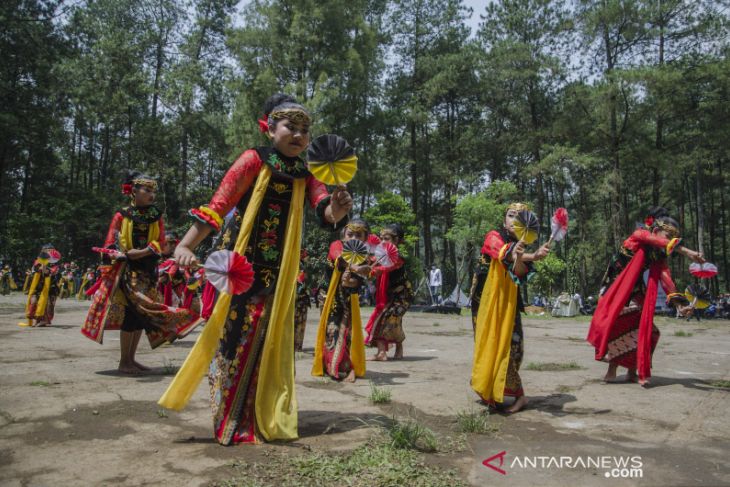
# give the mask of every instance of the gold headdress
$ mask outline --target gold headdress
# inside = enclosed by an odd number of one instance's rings
[[[132,180],[132,186],[145,186],[150,188],[156,191],[158,188],[158,184],[156,180],[150,178],[144,177],[139,177],[141,178],[136,178]]]
[[[510,204],[509,204],[507,208],[507,211],[511,210],[518,211],[530,210],[530,206],[525,203],[519,202],[514,202]]]
[[[270,120],[269,125],[272,125],[271,121],[277,121],[283,119],[287,119],[295,123],[305,125],[310,125],[312,121],[311,117],[302,106],[293,104],[275,108],[268,116],[269,120]]]
[[[367,225],[360,221],[352,221],[346,225],[346,228],[356,233],[363,233],[366,235],[370,232],[369,228]]]

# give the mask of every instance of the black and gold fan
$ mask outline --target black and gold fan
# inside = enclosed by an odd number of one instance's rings
[[[344,138],[333,134],[326,134],[318,137],[312,141],[308,150],[308,158],[309,170],[313,176],[324,184],[337,185],[345,184],[351,181],[357,171],[357,158],[353,149]]]

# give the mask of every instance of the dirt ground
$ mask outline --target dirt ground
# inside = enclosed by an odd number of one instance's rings
[[[309,452],[343,452],[363,444],[381,422],[395,416],[421,422],[442,436],[457,435],[454,424],[457,413],[482,410],[469,386],[472,345],[470,318],[409,312],[406,316],[405,360],[368,364],[367,378],[350,385],[309,376],[318,312],[310,310],[304,352],[297,355],[297,384],[300,439],[294,443],[222,447],[213,441],[207,388],[204,381],[186,410],[180,413],[162,410],[155,404],[195,341],[197,332],[180,342],[151,351],[143,342],[137,359],[154,368],[152,374],[138,378],[117,375],[118,333],[109,332],[103,347],[86,339],[78,332],[88,305],[70,300],[60,301],[52,328],[19,328],[25,297],[17,294],[0,297],[0,485],[64,485],[208,485],[231,478],[235,462],[260,461],[271,455],[303,455]],[[657,320],[662,334],[654,359],[653,386],[645,390],[634,384],[605,384],[600,381],[606,366],[593,360],[591,347],[584,342],[589,319],[528,317],[524,321],[526,349],[521,375],[531,403],[526,411],[512,416],[491,415],[498,432],[490,435],[467,434],[462,447],[424,456],[424,463],[453,469],[469,485],[550,486],[730,486],[730,389],[718,381],[730,381],[730,322]],[[370,403],[371,382],[392,392],[392,404],[379,406]],[[631,457],[638,469],[614,469],[616,461]],[[565,370],[543,371],[544,363],[570,364]],[[497,454],[488,464],[503,470],[504,474],[482,463]],[[692,336],[675,336],[679,329]],[[585,464],[591,459],[608,464]],[[370,310],[363,309],[363,323]]]

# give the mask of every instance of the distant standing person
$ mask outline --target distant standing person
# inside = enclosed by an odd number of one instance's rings
[[[432,263],[430,272],[429,273],[429,284],[431,292],[431,304],[439,304],[441,300],[440,298],[440,294],[442,283],[442,275],[441,270],[437,267],[435,263]]]

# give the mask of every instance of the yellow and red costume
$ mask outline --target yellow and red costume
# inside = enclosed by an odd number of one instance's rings
[[[510,233],[503,229],[498,231],[491,231],[487,234],[481,251],[483,263],[489,260],[486,282],[482,279],[474,292],[479,296],[477,316],[474,325],[475,332],[474,353],[471,384],[474,391],[486,402],[491,404],[504,402],[504,396],[519,397],[524,395],[519,370],[524,352],[524,337],[520,313],[524,310],[518,286],[525,284],[534,274],[533,268],[530,262],[523,262],[528,272],[523,275],[516,275],[512,262],[508,259],[517,241]]]
[[[342,242],[338,240],[332,243],[328,256],[330,280],[328,291],[322,309],[315,346],[313,366],[311,373],[315,376],[323,376],[325,373],[334,379],[342,381],[353,369],[356,377],[364,377],[366,371],[364,345],[358,292],[365,279],[354,273],[350,274],[359,284],[351,287],[342,285],[343,273],[347,271],[348,264],[340,257],[343,249]]]
[[[286,157],[271,147],[246,150],[227,172],[209,204],[191,211],[195,218],[219,231],[224,218],[234,206],[238,207],[231,236],[230,249],[252,262],[255,276],[252,288],[239,296],[218,292],[213,310],[199,339],[159,404],[172,409],[182,409],[196,389],[203,375],[208,371],[213,413],[215,438],[222,444],[256,442],[261,436],[265,441],[297,439],[297,407],[294,383],[294,311],[296,282],[299,266],[304,203],[307,197],[321,223],[330,198],[325,186],[311,176],[303,159]]]

